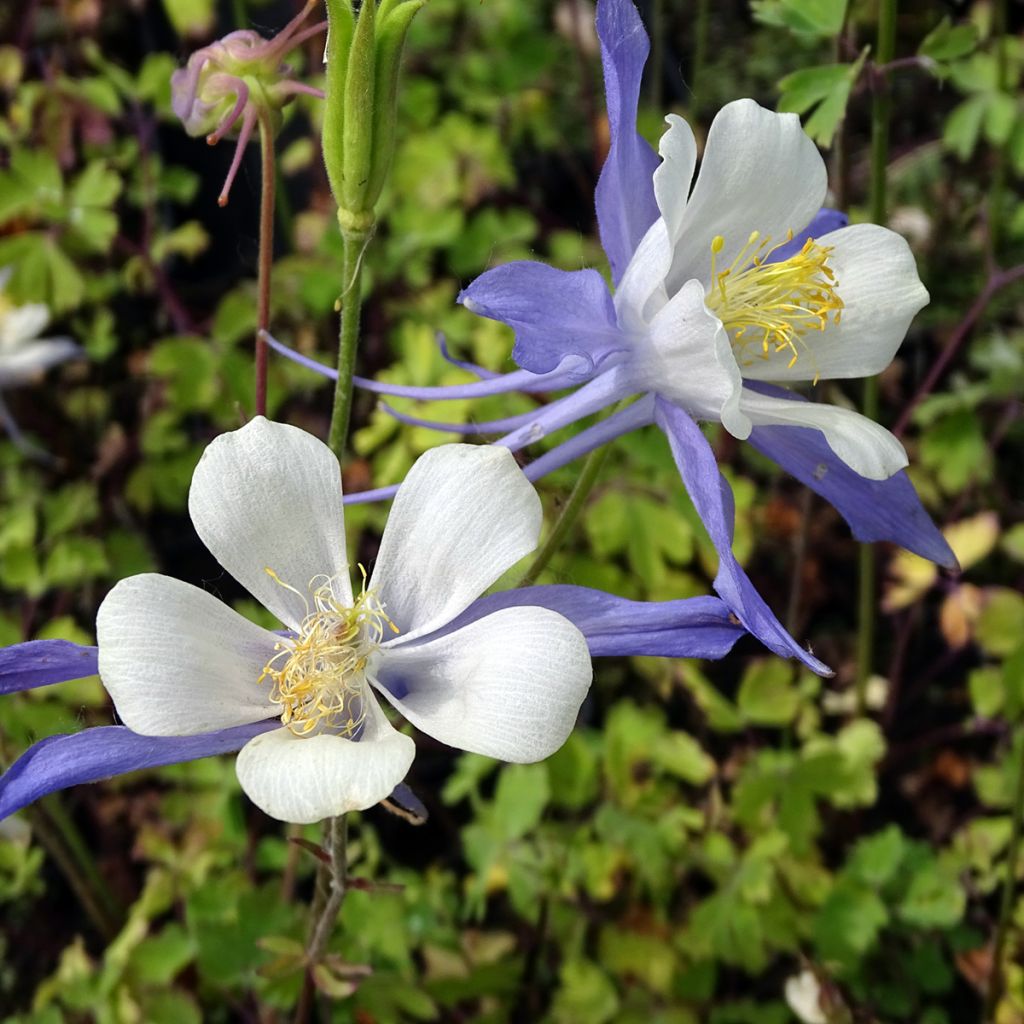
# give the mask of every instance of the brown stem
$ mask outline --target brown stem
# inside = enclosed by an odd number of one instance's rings
[[[966,340],[991,301],[999,291],[1024,277],[1024,263],[1005,270],[997,270],[990,275],[981,292],[950,336],[945,346],[916,392],[904,408],[893,429],[895,435],[900,438],[906,430],[915,409],[933,390]]]

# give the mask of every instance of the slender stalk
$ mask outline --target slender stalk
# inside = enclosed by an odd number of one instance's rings
[[[702,94],[707,58],[710,23],[710,5],[709,0],[697,0],[697,8],[695,24],[695,35],[692,70],[690,78],[695,112],[699,112],[706,107],[706,97]]]
[[[859,550],[857,659],[856,693],[858,713],[864,714],[867,682],[872,673],[874,661],[877,572],[875,553],[871,546],[864,544]],[[875,73],[871,117],[871,151],[870,220],[883,226],[887,219],[887,173],[891,100],[887,79]],[[897,0],[880,0],[877,42],[874,60],[876,66],[892,62],[895,47]],[[870,419],[877,420],[879,411],[879,388],[877,376],[864,381],[862,412]]]
[[[59,803],[51,797],[25,810],[34,833],[71,888],[85,913],[99,934],[108,942],[116,936],[120,927],[120,915],[109,892],[85,845]]]
[[[995,164],[987,205],[988,212],[987,223],[989,252],[993,261],[998,260],[998,252],[1002,226],[1003,204],[1006,182],[1008,147],[1008,142],[996,147]],[[1001,94],[1009,91],[1007,58],[1007,19],[1006,0],[995,0],[993,7],[993,18],[992,29],[995,42],[996,88]]]
[[[590,453],[585,461],[568,500],[539,552],[517,585],[520,587],[532,585],[538,578],[553,556],[561,546],[582,511],[598,477],[608,452],[608,445],[603,445]]]
[[[1007,852],[1006,870],[992,958],[992,965],[980,1024],[996,1024],[996,1014],[1002,987],[1002,964],[1012,915],[1022,834],[1024,830],[1024,731],[1018,735],[1019,762],[1013,798],[1011,835]]]
[[[307,1024],[316,991],[312,972],[324,956],[348,888],[347,837],[347,819],[342,815],[327,820],[325,824],[325,837],[330,864],[322,864],[317,872],[316,889],[311,910],[311,924],[307,947],[307,969],[293,1024]]]
[[[341,316],[339,334],[338,371],[328,443],[339,459],[343,457],[347,441],[352,401],[352,381],[359,338],[362,273],[364,254],[372,233],[372,228],[364,232],[343,231],[343,290],[339,300]]]
[[[255,346],[256,381],[255,386],[255,399],[256,415],[266,416],[268,346],[261,333],[269,329],[271,277],[272,268],[276,179],[276,164],[273,131],[266,118],[261,118],[259,125],[262,168],[259,231],[257,331]]]

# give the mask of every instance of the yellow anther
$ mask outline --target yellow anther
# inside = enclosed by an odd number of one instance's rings
[[[281,640],[275,646],[276,653],[265,665],[258,682],[271,681],[270,701],[281,707],[281,721],[297,736],[308,736],[324,731],[350,737],[357,733],[366,718],[365,670],[370,659],[383,640],[386,626],[397,634],[399,629],[386,613],[373,591],[366,591],[366,570],[359,565],[363,580],[362,592],[348,605],[338,597],[339,590],[347,599],[347,586],[340,587],[338,577],[318,576],[309,582],[310,601],[293,587],[283,582],[270,567],[265,570],[278,584],[301,597],[306,605],[307,613],[294,637]]]
[[[785,260],[770,262],[771,254],[793,239],[791,230],[783,243],[769,248],[771,239],[754,230],[729,267],[718,270],[717,257],[724,247],[722,235],[712,240],[711,283],[706,299],[709,309],[717,315],[731,336],[734,349],[749,362],[754,358],[767,359],[786,350],[790,355],[787,365],[791,369],[807,346],[801,341],[808,332],[825,330],[830,322],[839,325],[843,306],[834,272],[828,262],[833,250],[809,238],[797,253]]]

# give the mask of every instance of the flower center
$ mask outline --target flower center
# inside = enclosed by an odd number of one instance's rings
[[[844,304],[837,290],[838,283],[828,262],[833,250],[809,238],[800,251],[785,260],[770,262],[771,255],[792,239],[792,231],[783,243],[770,247],[770,240],[755,230],[729,267],[721,270],[717,267],[717,257],[724,247],[724,238],[719,235],[712,240],[711,286],[706,299],[709,309],[716,314],[732,337],[732,345],[746,366],[756,358],[767,359],[772,353],[789,352],[789,368],[795,364],[805,346],[801,340],[809,331],[823,331],[830,321],[839,324]]]
[[[335,592],[339,577],[318,576],[309,582],[312,604],[307,600],[307,613],[295,637],[283,639],[275,645],[276,654],[265,665],[258,682],[271,681],[270,701],[281,706],[281,720],[296,736],[305,737],[325,731],[352,738],[358,731],[366,718],[365,670],[370,657],[379,647],[388,628],[397,634],[399,630],[387,615],[374,591],[366,591],[366,571],[360,566],[363,577],[362,591],[349,607],[342,603]],[[300,593],[279,579],[270,568],[267,572],[276,582],[295,593]]]

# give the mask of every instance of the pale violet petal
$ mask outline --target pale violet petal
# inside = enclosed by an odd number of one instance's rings
[[[446,635],[414,644],[397,644],[381,651],[374,672],[379,689],[409,722],[435,739],[454,747],[512,762],[530,762],[544,759],[560,747],[571,731],[592,679],[592,667],[585,637],[567,618],[545,608],[525,606],[501,610]]]
[[[718,257],[718,267],[728,267],[754,231],[782,243],[788,231],[800,232],[821,208],[828,187],[824,162],[795,114],[773,112],[746,98],[728,104],[719,111],[711,125],[699,173],[680,225],[673,263],[667,285],[670,294],[692,277],[708,283],[710,276],[712,239],[720,235],[725,243]]]
[[[678,239],[697,160],[697,146],[692,130],[685,120],[675,114],[668,114],[665,119],[669,127],[660,140],[658,149],[663,161],[654,174],[654,189],[660,213],[666,224],[670,241],[674,245]]]
[[[493,268],[478,277],[460,293],[457,300],[472,312],[504,323],[513,328],[516,340],[512,355],[519,367],[540,374],[554,370],[571,354],[595,365],[610,353],[625,346],[618,327],[612,299],[602,275],[591,269],[568,272],[532,261],[517,261]]]
[[[342,605],[352,602],[346,554],[340,469],[336,457],[325,444],[301,429],[257,417],[242,428],[219,436],[207,447],[195,471],[189,495],[189,509],[197,533],[221,565],[259,601],[289,627],[296,629],[307,613],[306,596],[315,577],[336,575],[335,593]]]
[[[411,738],[396,731],[389,723],[370,692],[366,696],[367,716],[362,734],[358,741],[327,733],[299,738],[285,727],[255,737],[242,748],[236,761],[236,772],[242,788],[249,798],[269,816],[289,823],[308,824],[353,811],[364,810],[387,798],[408,772],[415,755],[415,746]]]
[[[647,330],[637,336],[630,366],[633,375],[641,389],[653,392],[681,405],[697,418],[722,421],[730,431],[742,439],[750,433],[751,424],[739,409],[742,380],[727,334],[718,318],[708,311],[704,302],[704,288],[697,280],[691,280],[671,298],[653,318]]]
[[[928,302],[928,294],[918,276],[914,257],[905,239],[889,229],[871,224],[860,224],[839,229],[818,239],[820,245],[834,249],[828,260],[836,279],[836,290],[844,305],[839,325],[831,321],[822,332],[810,331],[798,343],[799,356],[791,368],[790,351],[771,352],[763,358],[759,356],[743,367],[744,376],[757,380],[794,381],[864,377],[877,374],[889,365],[917,312]]]
[[[614,281],[619,280],[641,237],[658,215],[652,185],[652,176],[657,166],[657,157],[636,129],[637,111],[643,68],[648,55],[649,43],[639,14],[631,0],[599,0],[596,13],[596,27],[601,46],[610,139],[609,151],[595,191],[595,204],[601,240],[609,259]]]
[[[501,447],[454,444],[437,447],[420,456],[404,480],[393,503],[370,582],[404,640],[438,629],[456,616],[508,569],[536,547],[542,520],[541,502],[508,450]]]
[[[739,405],[755,426],[786,425],[812,428],[821,431],[832,452],[856,473],[871,480],[885,480],[909,464],[906,452],[899,440],[887,430],[872,420],[856,412],[827,404],[785,399],[758,394],[745,388]]]
[[[264,667],[273,654],[278,637],[248,621],[212,595],[179,580],[156,574],[142,574],[122,580],[108,593],[97,614],[98,671],[121,720],[136,733],[155,736],[191,735],[259,721],[277,715],[280,709],[269,702],[269,682],[259,683]]]

